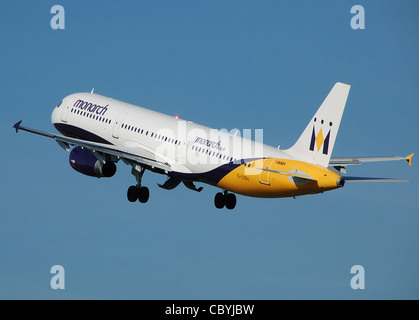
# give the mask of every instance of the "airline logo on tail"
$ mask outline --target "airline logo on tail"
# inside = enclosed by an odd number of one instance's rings
[[[312,133],[310,146],[309,150],[314,152],[316,147],[318,153],[323,146],[322,154],[328,155],[331,132],[331,127],[329,130],[325,138],[323,132],[323,128],[322,126],[316,136],[316,127],[314,123]],[[331,121],[328,126],[332,127],[333,123]],[[321,124],[323,125],[325,120],[321,120]],[[314,120],[315,124],[317,120],[317,118],[316,117]]]

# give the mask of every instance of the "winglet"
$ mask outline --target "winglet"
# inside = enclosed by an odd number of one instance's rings
[[[16,133],[18,133],[19,127],[22,121],[23,120],[20,121],[13,125],[14,129],[15,127]]]
[[[410,155],[406,157],[406,159],[410,167],[412,164],[412,158],[414,155],[414,153],[410,154]]]

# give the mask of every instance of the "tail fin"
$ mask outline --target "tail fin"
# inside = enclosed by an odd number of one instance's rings
[[[328,167],[339,127],[350,89],[350,85],[337,82],[334,86],[302,134],[294,145],[290,149],[286,150],[289,154],[299,159],[326,167]]]

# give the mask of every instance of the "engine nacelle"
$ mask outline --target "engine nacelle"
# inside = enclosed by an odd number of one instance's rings
[[[83,174],[94,177],[112,177],[116,172],[116,167],[115,163],[110,161],[103,163],[94,156],[90,150],[77,146],[70,151],[69,160],[70,164],[74,170]]]

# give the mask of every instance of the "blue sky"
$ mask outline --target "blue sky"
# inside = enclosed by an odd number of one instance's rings
[[[419,4],[415,1],[130,1],[64,1],[1,1],[0,6],[0,91],[2,96],[0,130],[3,141],[0,171],[0,299],[331,299],[419,299],[419,237],[418,168],[414,157],[412,168],[403,162],[362,165],[348,168],[350,175],[410,178],[410,184],[348,184],[342,189],[319,195],[288,199],[256,199],[239,196],[235,211],[218,211],[213,204],[216,188],[207,185],[199,195],[181,186],[172,191],[158,189],[166,177],[146,172],[144,182],[151,190],[150,201],[145,205],[128,203],[125,190],[136,181],[127,166],[119,162],[117,175],[110,179],[93,179],[73,171],[68,163],[68,154],[53,141],[23,132],[15,135],[12,124],[23,119],[23,125],[55,133],[50,120],[52,109],[66,95],[95,88],[95,92],[216,128],[263,129],[265,143],[286,148],[294,143],[335,82],[345,82],[352,86],[334,151],[335,156],[407,155],[418,151],[417,109],[419,40]],[[66,290],[50,289],[50,268],[58,263],[66,269]],[[366,290],[352,290],[350,269],[354,264],[365,267]],[[65,30],[52,30],[50,9],[55,3],[65,7]],[[365,7],[365,30],[352,30],[350,9],[356,3]]]

